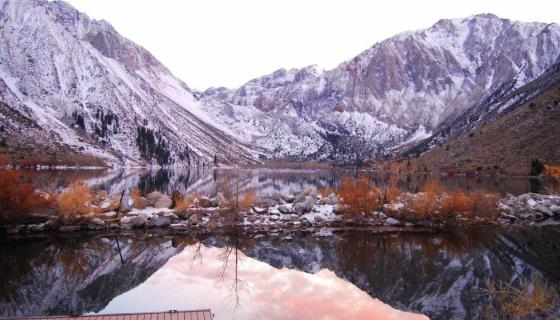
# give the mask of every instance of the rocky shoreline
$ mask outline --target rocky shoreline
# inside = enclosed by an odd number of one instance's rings
[[[394,202],[383,205],[381,209],[368,214],[349,215],[345,214],[346,204],[337,194],[333,193],[324,196],[311,190],[305,190],[295,194],[284,194],[276,192],[256,199],[249,209],[231,209],[235,206],[220,193],[215,197],[196,196],[188,208],[177,209],[176,203],[183,195],[179,194],[167,195],[155,191],[144,197],[138,197],[109,195],[103,190],[96,192],[92,213],[75,217],[70,220],[65,220],[56,215],[37,215],[32,223],[11,224],[2,227],[4,233],[11,234],[49,232],[75,232],[87,230],[170,228],[182,230],[215,231],[231,227],[267,231],[279,229],[291,229],[295,230],[340,228],[381,227],[386,231],[394,230],[405,231],[445,229],[448,225],[440,220],[430,219],[418,220],[406,207],[405,199],[418,195],[404,193]],[[460,213],[454,214],[454,227],[465,227],[469,225],[541,225],[560,224],[560,196],[529,193],[516,196],[510,195],[500,200],[496,212],[490,215],[491,219],[469,218],[463,217]],[[466,223],[468,218],[475,220]]]

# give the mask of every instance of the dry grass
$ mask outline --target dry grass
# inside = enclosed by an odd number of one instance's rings
[[[194,192],[193,193],[181,197],[176,200],[175,209],[175,210],[180,211],[188,210],[197,200],[200,197],[198,193]]]
[[[475,216],[485,218],[496,212],[497,210],[500,199],[500,195],[493,193],[489,193],[482,190],[475,190],[468,193],[473,203],[471,213]]]
[[[558,181],[560,181],[560,165],[555,165],[557,166],[551,165],[545,165],[545,171],[547,175],[557,180]]]
[[[461,191],[455,191],[443,196],[441,203],[441,213],[449,216],[455,213],[465,213],[473,211],[473,200],[465,193]]]
[[[439,214],[439,206],[440,198],[441,194],[444,190],[438,182],[434,180],[429,180],[424,186],[422,192],[414,195],[414,197],[410,198],[408,202],[405,206],[410,215],[409,219],[410,218],[413,220],[422,220],[432,218]]]
[[[486,319],[510,319],[515,320],[525,318],[530,318],[538,313],[549,311],[560,303],[558,295],[553,286],[549,285],[538,279],[532,284],[526,280],[522,281],[520,286],[516,287],[508,283],[502,282],[494,282],[490,281],[486,282],[483,295],[489,297],[491,301],[491,305],[486,309],[484,314]]]
[[[351,177],[345,176],[342,180],[339,190],[339,195],[343,198],[344,202],[348,207],[345,211],[345,215],[355,215],[363,213],[370,214],[379,207],[381,194],[380,189],[376,187],[372,180],[363,174],[354,181]]]
[[[0,154],[0,220],[8,222],[17,222],[24,218],[29,214],[49,207],[51,204],[50,196],[37,192],[33,184],[24,182],[21,173],[17,170],[3,169],[7,162],[6,158]]]
[[[244,192],[241,198],[241,199],[237,205],[239,211],[246,211],[250,210],[252,205],[256,202],[256,195],[252,188],[247,188]]]
[[[93,198],[91,190],[83,181],[77,180],[69,185],[69,187],[57,197],[56,201],[58,206],[58,212],[61,218],[67,220],[75,218],[81,215],[84,215],[93,212],[91,205]]]
[[[139,188],[134,188],[131,193],[131,197],[134,203],[138,203],[142,201],[141,199],[142,197],[141,192]]]

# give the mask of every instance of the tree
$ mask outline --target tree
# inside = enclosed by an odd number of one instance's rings
[[[539,175],[543,173],[545,169],[544,163],[538,159],[533,159],[531,163],[531,168],[530,175],[535,176]]]

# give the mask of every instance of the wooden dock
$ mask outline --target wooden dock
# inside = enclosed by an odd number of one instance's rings
[[[72,316],[50,316],[28,317],[24,317],[10,318],[14,319],[51,320],[214,320],[210,310],[177,311],[172,310],[165,312],[135,313],[112,314],[96,315],[87,315],[71,317]]]

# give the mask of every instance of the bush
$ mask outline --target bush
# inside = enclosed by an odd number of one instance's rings
[[[21,174],[18,170],[6,169],[4,167],[7,162],[5,157],[0,154],[0,220],[10,223],[17,222],[24,218],[31,213],[47,208],[51,205],[50,196],[37,192],[33,184],[24,182]]]
[[[559,181],[560,181],[560,165],[555,165],[557,166],[551,165],[545,165],[545,168],[546,174],[555,179]]]
[[[378,208],[379,204],[380,191],[374,184],[369,177],[362,175],[354,182],[351,177],[345,176],[342,180],[339,190],[339,194],[343,199],[344,203],[349,207],[345,210],[345,214],[352,215],[363,213],[369,214]]]
[[[183,196],[177,199],[176,200],[175,206],[174,208],[178,211],[182,211],[187,210],[196,202],[199,197],[198,193],[195,192],[188,195]]]
[[[449,216],[455,213],[467,213],[472,212],[473,206],[473,201],[468,195],[461,191],[454,191],[449,194],[444,196],[441,202],[441,210],[442,214]]]
[[[424,186],[421,193],[416,194],[408,200],[408,202],[405,206],[412,215],[410,218],[413,220],[421,220],[429,218],[437,214],[439,209],[439,201],[440,195],[443,191],[443,189],[436,180],[428,180]]]
[[[486,309],[484,313],[485,318],[490,319],[531,319],[539,313],[546,312],[551,310],[560,303],[557,292],[552,286],[548,285],[538,278],[533,284],[526,280],[522,280],[520,286],[516,287],[508,283],[500,282],[487,281],[483,289],[484,295],[490,298],[491,303]]]
[[[481,217],[487,217],[491,215],[496,212],[500,200],[500,196],[498,194],[490,193],[480,190],[474,190],[469,193],[469,196],[473,202],[471,211],[474,216]]]
[[[250,188],[249,188],[244,191],[242,198],[237,205],[239,211],[246,211],[250,210],[252,206],[256,201],[256,196],[254,191]]]
[[[61,218],[67,220],[79,217],[78,216],[87,214],[93,212],[91,205],[93,198],[91,190],[83,181],[77,180],[69,185],[69,187],[57,197],[58,212]]]

